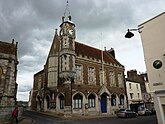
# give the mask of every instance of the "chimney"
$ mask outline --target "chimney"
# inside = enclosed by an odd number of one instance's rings
[[[63,15],[62,18],[62,22],[64,22],[65,17]]]
[[[113,48],[112,47],[109,51],[108,49],[108,53],[110,53],[115,59],[115,52]]]
[[[135,70],[129,70],[131,71],[127,71],[127,78],[130,79],[134,79],[137,75],[137,71]]]
[[[14,44],[14,39],[12,39],[12,44]]]

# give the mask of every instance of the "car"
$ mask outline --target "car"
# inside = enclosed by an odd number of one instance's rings
[[[151,115],[152,113],[153,112],[148,109],[144,108],[145,109],[138,110],[138,115]]]
[[[126,118],[131,117],[129,118],[133,117],[136,117],[137,116],[136,112],[132,111],[129,109],[121,109],[117,111],[116,114],[118,118],[123,117],[124,118]]]

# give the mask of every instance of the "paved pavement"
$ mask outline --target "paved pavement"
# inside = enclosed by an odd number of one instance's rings
[[[19,124],[33,124],[36,122],[34,120],[26,116],[24,116],[19,122]],[[110,117],[109,115],[107,116],[108,115],[104,116],[75,116],[77,115],[73,116],[70,118],[75,119],[80,119],[80,118],[82,119],[87,118],[85,119],[89,118],[87,119],[92,118],[99,118],[106,117]],[[69,118],[71,117],[66,117],[57,115],[51,112],[45,112],[47,113],[43,112],[38,112],[44,114],[51,116],[62,118],[66,118],[64,119]],[[114,116],[111,115],[112,118]],[[31,111],[33,110],[28,110]]]
[[[34,124],[33,120],[32,119],[27,117],[23,117],[19,122],[19,124]],[[9,124],[9,122],[5,121],[5,122],[0,120],[0,124]]]
[[[147,116],[137,116],[137,118],[130,118],[126,119],[124,118],[120,118],[120,119],[116,117],[109,117],[105,115],[99,116],[77,116],[79,115],[72,117],[63,117],[55,115],[52,116],[52,113],[48,112],[40,112],[30,111],[26,111],[25,116],[23,117],[27,117],[36,120],[33,123],[35,122],[35,124],[111,124],[109,123],[114,124],[158,124],[156,120],[156,116],[155,115]],[[26,123],[30,123],[33,124],[30,122],[23,122],[26,124]]]
[[[95,118],[110,117],[115,117],[111,115],[106,116],[108,115],[96,116],[83,116],[75,115],[70,118],[74,119],[84,119]],[[35,122],[32,118],[25,116],[24,115],[20,121],[19,119],[19,124],[34,124]],[[66,119],[71,117],[67,116],[69,117],[65,117],[51,112],[50,112],[37,112],[40,113],[51,116]],[[0,124],[8,124],[8,122],[1,122],[0,120]],[[28,110],[26,111],[34,111],[32,110],[26,109]]]
[[[27,117],[23,117],[22,120],[19,121],[19,124],[33,124],[34,123],[32,119]]]

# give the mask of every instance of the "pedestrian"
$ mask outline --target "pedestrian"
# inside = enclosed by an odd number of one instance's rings
[[[16,106],[12,113],[12,117],[16,124],[18,124],[18,106]]]

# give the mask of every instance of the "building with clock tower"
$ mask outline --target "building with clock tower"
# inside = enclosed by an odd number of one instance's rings
[[[76,29],[75,25],[72,21],[72,18],[69,11],[68,1],[67,3],[66,10],[67,10],[62,18],[62,22],[60,25],[60,31],[56,30],[55,34],[48,56],[45,64],[43,69],[35,74],[34,75],[33,89],[30,95],[31,109],[39,111],[50,111],[62,115],[66,116],[75,115],[100,115],[105,114],[109,115],[114,114],[117,109],[127,107],[127,100],[125,86],[124,70],[124,66],[117,61],[115,57],[115,53],[114,49],[106,50],[102,50],[80,43],[76,41]]]

